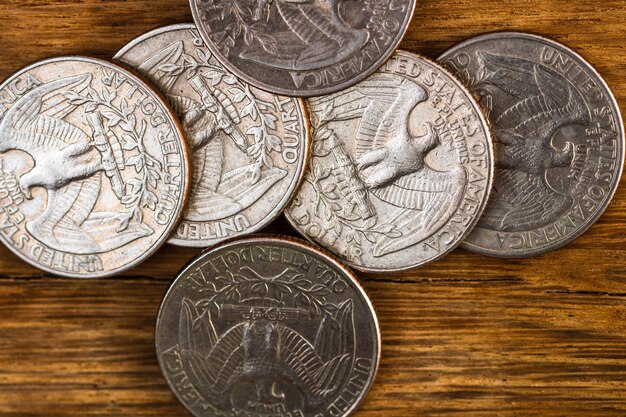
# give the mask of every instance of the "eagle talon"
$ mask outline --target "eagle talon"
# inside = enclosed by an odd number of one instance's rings
[[[381,149],[368,153],[357,159],[357,170],[360,172],[380,163],[386,159],[388,153],[386,149]]]

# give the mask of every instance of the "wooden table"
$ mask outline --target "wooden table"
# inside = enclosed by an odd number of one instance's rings
[[[564,249],[535,259],[507,261],[491,259],[458,250],[442,261],[407,275],[360,276],[379,314],[384,345],[381,368],[376,384],[357,417],[419,416],[568,416],[626,416],[626,188],[621,189],[605,215],[589,232]],[[154,321],[162,296],[179,268],[197,252],[168,247],[140,267],[123,276],[99,281],[79,281],[50,277],[27,265],[0,247],[0,416],[187,416],[185,409],[174,399],[159,371],[153,346]],[[422,0],[402,48],[433,57],[466,37],[493,30],[524,30],[548,36],[571,46],[597,67],[611,85],[622,106],[626,101],[626,0]],[[129,40],[154,27],[192,20],[187,0],[1,0],[0,5],[0,75],[2,79],[32,61],[56,55],[77,54],[110,57]],[[278,221],[270,230],[293,234],[283,221]]]

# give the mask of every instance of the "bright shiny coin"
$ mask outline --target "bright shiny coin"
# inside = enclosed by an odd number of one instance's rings
[[[0,202],[4,226],[0,238],[9,248],[24,260],[50,273],[77,278],[95,278],[113,275],[133,267],[155,252],[166,240],[180,218],[189,188],[189,165],[187,149],[177,120],[159,94],[133,74],[111,63],[90,58],[66,57],[38,62],[16,73],[0,86]]]

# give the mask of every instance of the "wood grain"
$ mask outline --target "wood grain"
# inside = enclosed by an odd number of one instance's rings
[[[361,277],[379,313],[383,335],[383,358],[377,383],[357,417],[418,416],[475,417],[504,416],[626,416],[626,191],[621,188],[607,212],[591,230],[566,248],[535,259],[509,261],[490,259],[459,250],[442,261],[410,274]],[[167,247],[143,265],[121,277],[98,281],[73,281],[46,276],[0,248],[0,416],[116,416],[187,416],[167,388],[157,366],[153,345],[154,320],[161,298],[177,270],[197,252]],[[607,79],[622,106],[626,103],[626,1],[552,0],[422,0],[402,48],[433,57],[466,37],[493,30],[523,30],[545,35],[565,43],[584,55]],[[0,9],[0,78],[4,78],[30,62],[52,56],[75,54],[109,57],[135,36],[161,25],[191,21],[187,0],[1,0]],[[271,231],[293,234],[283,220],[270,227]]]

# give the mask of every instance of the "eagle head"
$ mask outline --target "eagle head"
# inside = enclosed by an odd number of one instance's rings
[[[431,123],[426,123],[425,125],[427,132],[423,135],[419,136],[414,136],[412,139],[412,143],[418,154],[425,156],[440,145],[440,139],[435,129]]]
[[[554,150],[550,155],[549,160],[545,161],[546,165],[546,168],[564,168],[569,167],[572,163],[574,159],[575,153],[575,149],[574,145],[570,142],[566,142],[565,149],[561,150]]]

